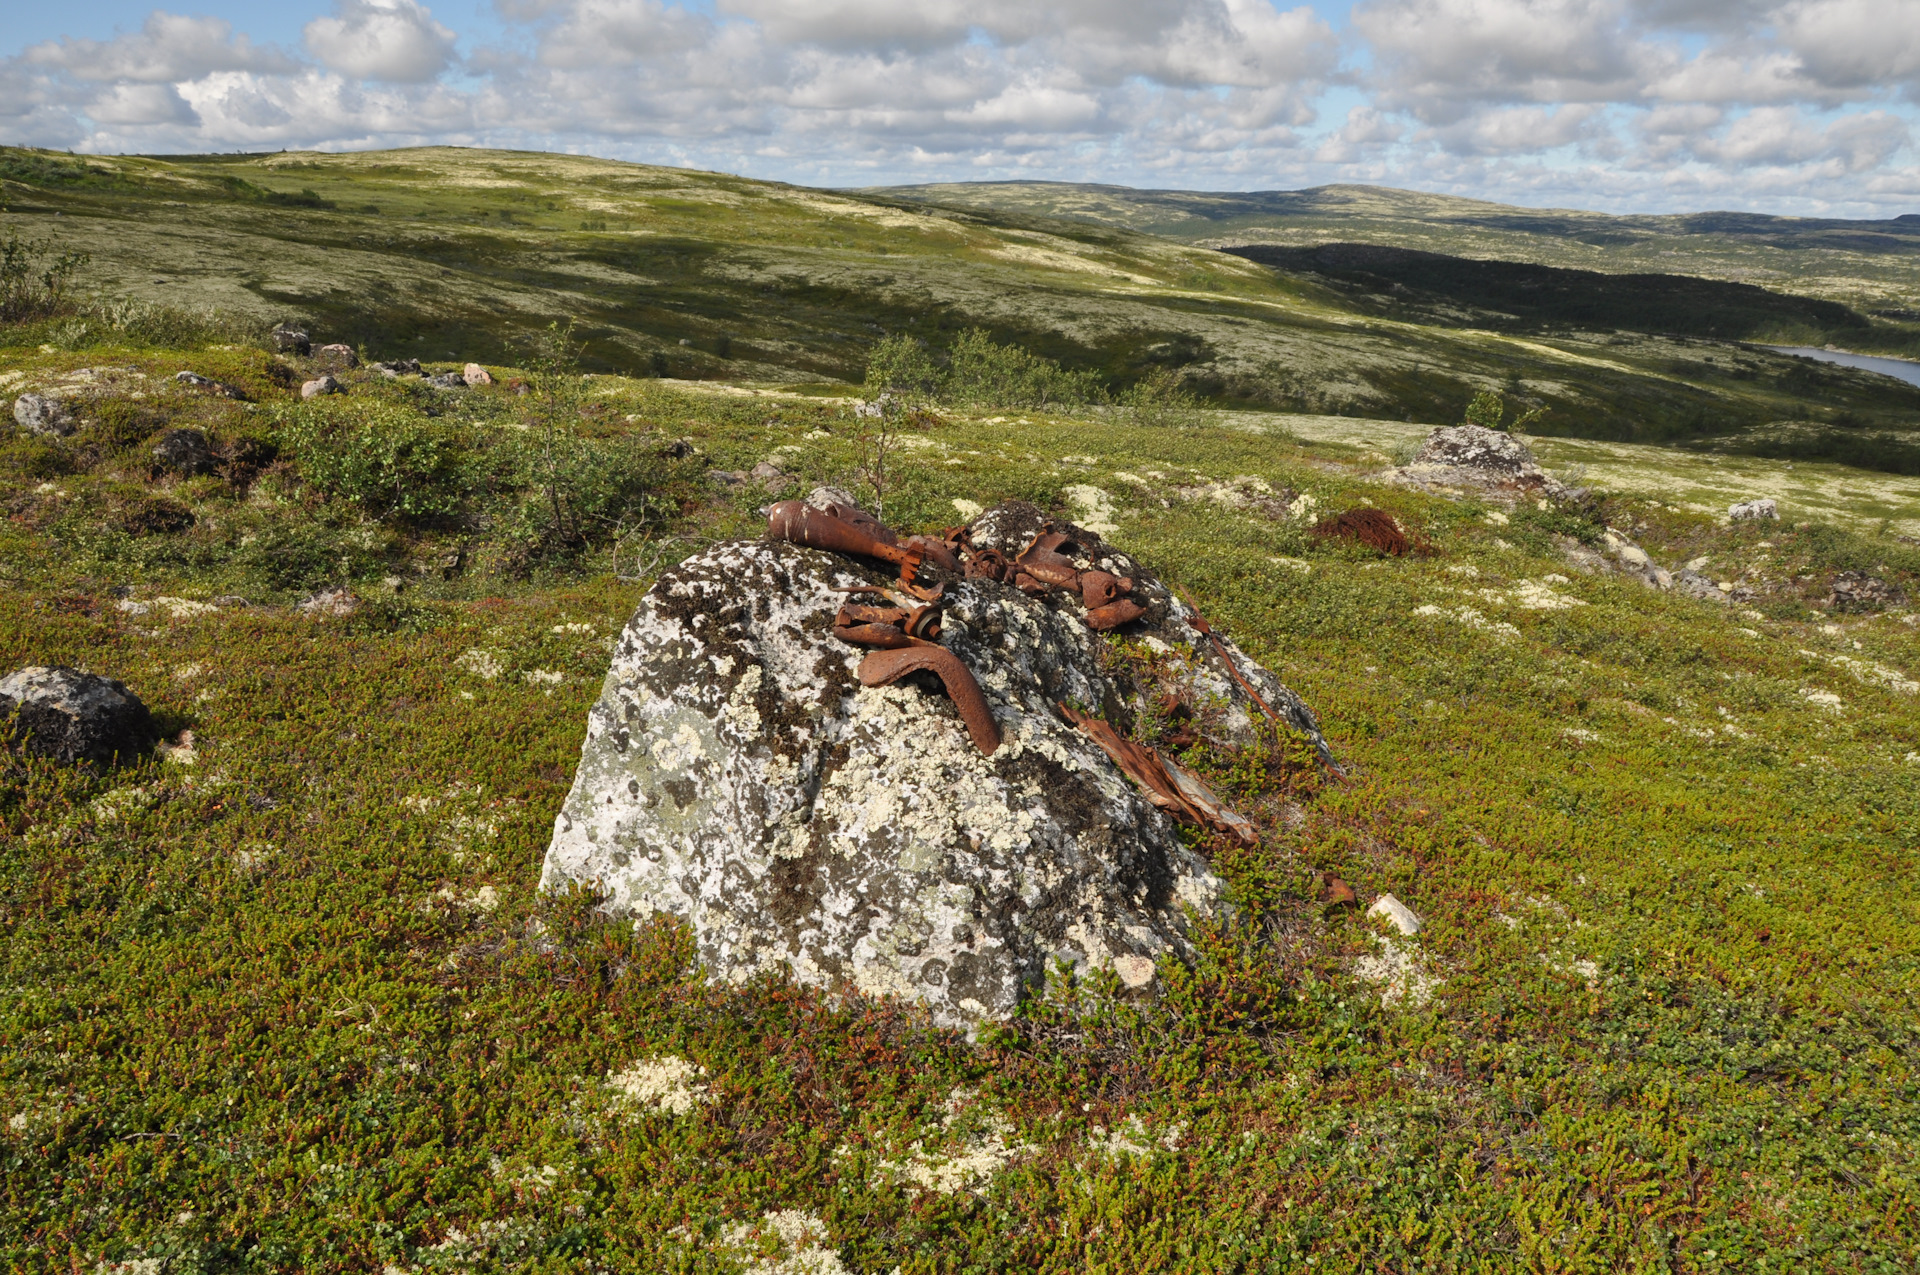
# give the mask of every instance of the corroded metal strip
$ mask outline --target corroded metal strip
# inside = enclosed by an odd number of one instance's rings
[[[863,659],[857,673],[861,685],[870,687],[889,685],[915,671],[930,671],[940,678],[967,728],[970,738],[984,755],[994,754],[1001,742],[1001,735],[977,682],[968,668],[953,652],[936,645],[916,643],[907,648],[877,651]]]
[[[1086,622],[1094,631],[1105,632],[1146,615],[1148,609],[1130,598],[1121,598],[1104,606],[1091,609],[1086,614]]]
[[[1224,805],[1196,776],[1160,752],[1127,739],[1104,720],[1080,713],[1064,703],[1058,705],[1063,715],[1096,742],[1130,778],[1140,785],[1148,799],[1180,820],[1223,833],[1248,846],[1257,844],[1258,835],[1253,823]]]

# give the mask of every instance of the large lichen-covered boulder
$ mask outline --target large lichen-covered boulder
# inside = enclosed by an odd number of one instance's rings
[[[130,760],[154,747],[160,735],[145,705],[127,686],[114,679],[65,667],[31,666],[16,670],[0,680],[0,739],[21,751],[66,762],[90,761],[105,765],[118,760]]]
[[[1562,484],[1539,467],[1530,449],[1518,437],[1473,424],[1434,428],[1422,448],[1407,465],[1393,471],[1393,479],[1401,484],[1427,488],[1465,488],[1487,495],[1513,497],[1559,497],[1568,494]]]
[[[1107,671],[1075,598],[1034,599],[990,579],[949,584],[941,640],[976,676],[1004,739],[992,756],[981,754],[934,678],[863,688],[854,674],[866,652],[833,638],[829,627],[849,588],[886,579],[854,560],[776,540],[715,545],[665,574],[645,597],[620,639],[544,864],[542,884],[592,883],[616,915],[674,914],[690,922],[706,969],[733,981],[783,966],[802,982],[924,1001],[938,1023],[960,1026],[1007,1015],[1056,959],[1085,970],[1111,968],[1129,988],[1150,985],[1156,957],[1186,950],[1188,917],[1221,909],[1223,883],[1089,737],[1067,724],[1055,706],[1064,700],[1126,722],[1149,688]],[[1185,607],[1143,576],[1139,589],[1153,604],[1134,637],[1164,649],[1163,663],[1210,688],[1217,730],[1250,730],[1247,696],[1185,620]],[[1241,671],[1278,712],[1293,710],[1310,733],[1313,718],[1280,684],[1229,645]],[[1026,505],[982,516],[977,544],[1042,515]],[[1083,549],[1131,567],[1083,532]]]

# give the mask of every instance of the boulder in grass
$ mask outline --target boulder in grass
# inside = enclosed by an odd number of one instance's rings
[[[310,354],[312,349],[310,337],[306,330],[281,323],[272,330],[271,337],[276,352],[305,356]]]
[[[452,371],[433,375],[427,378],[427,383],[435,388],[444,389],[467,389],[467,383],[462,374]]]
[[[215,460],[207,434],[197,429],[181,427],[168,429],[159,436],[150,452],[158,469],[184,476],[193,476],[206,473],[214,468]]]
[[[1224,909],[1223,881],[1177,834],[1170,819],[1073,717],[1093,715],[1124,731],[1175,693],[1198,707],[1201,732],[1251,742],[1255,709],[1247,685],[1320,745],[1311,714],[1286,688],[1224,638],[1217,647],[1189,622],[1192,612],[1132,559],[1076,527],[1067,529],[1085,569],[1128,574],[1146,611],[1129,633],[1137,659],[1089,628],[1081,599],[1066,594],[1031,596],[991,578],[949,580],[938,642],[970,670],[1000,738],[990,750],[931,673],[865,686],[858,675],[869,652],[835,638],[830,627],[851,586],[891,582],[869,563],[778,539],[717,544],[663,574],[625,628],[589,724],[575,783],[555,823],[541,883],[595,885],[614,915],[674,914],[691,925],[703,965],[729,982],[784,969],[801,983],[917,1000],[940,1025],[965,1026],[1007,1017],[1055,963],[1113,973],[1122,989],[1149,989],[1157,961],[1186,956],[1190,921]],[[1018,553],[1046,517],[1031,506],[1009,503],[983,514],[970,528],[976,545]]]
[[[304,383],[301,388],[301,395],[304,400],[326,395],[346,393],[344,387],[332,374],[323,374],[322,376]]]
[[[314,351],[314,357],[331,365],[343,369],[352,369],[359,366],[359,360],[356,352],[352,346],[342,343],[334,343],[317,347]]]
[[[490,373],[482,366],[476,363],[468,363],[463,370],[462,379],[466,385],[475,387],[492,385],[494,381]]]
[[[48,437],[62,437],[72,434],[77,427],[71,408],[61,398],[35,393],[25,393],[17,397],[13,406],[13,415],[17,424],[31,433]]]
[[[1758,498],[1748,501],[1735,503],[1728,508],[1728,518],[1733,521],[1769,521],[1778,519],[1778,511],[1777,502],[1771,498]]]
[[[1465,424],[1434,429],[1423,446],[1408,464],[1392,472],[1391,479],[1404,485],[1428,488],[1464,488],[1509,498],[1520,496],[1557,498],[1568,494],[1563,486],[1539,467],[1529,447],[1511,434],[1479,426]]]
[[[88,760],[103,765],[150,752],[160,735],[144,703],[120,681],[66,667],[29,666],[0,679],[0,708],[8,745],[16,750],[69,763]]]

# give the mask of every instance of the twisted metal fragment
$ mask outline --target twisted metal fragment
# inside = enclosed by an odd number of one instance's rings
[[[951,650],[929,643],[915,642],[907,648],[875,651],[863,660],[856,674],[861,685],[871,687],[889,685],[916,671],[930,671],[940,678],[967,728],[970,738],[984,755],[992,755],[1001,744],[1000,732],[976,680],[963,662]]]
[[[851,511],[858,519],[815,507],[800,500],[777,503],[769,510],[768,531],[774,538],[825,550],[880,559],[899,566],[902,585],[910,587],[925,556],[920,549],[899,547],[891,530],[857,510]],[[849,507],[835,505],[834,511],[847,511]]]
[[[1158,751],[1127,739],[1105,721],[1079,712],[1063,702],[1058,706],[1065,717],[1095,741],[1124,772],[1140,786],[1149,800],[1179,820],[1222,833],[1249,847],[1257,843],[1257,831],[1249,820],[1224,805],[1198,778]]]

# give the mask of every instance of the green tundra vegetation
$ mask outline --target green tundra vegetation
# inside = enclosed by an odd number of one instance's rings
[[[975,329],[1095,378],[1112,393],[1167,374],[1217,406],[1414,421],[1455,420],[1475,395],[1491,389],[1546,410],[1538,434],[1657,443],[1920,472],[1920,386],[1772,352],[1764,343],[1907,351],[1914,327],[1896,314],[1918,306],[1909,222],[1733,238],[1695,222],[1667,226],[1640,258],[1543,257],[1526,245],[1574,243],[1601,223],[1389,191],[1338,199],[1319,191],[1292,244],[1384,240],[1400,248],[1619,273],[1654,270],[1764,284],[1772,291],[1680,285],[1611,296],[1612,304],[1507,313],[1514,291],[1458,267],[1399,296],[1391,278],[1363,284],[1296,263],[1282,270],[1163,234],[1097,220],[1071,201],[1028,207],[1003,195],[1053,187],[925,187],[903,192],[828,192],[722,175],[555,155],[437,148],[366,153],[106,158],[0,148],[0,198],[17,224],[91,256],[77,283],[100,293],[192,312],[207,307],[268,322],[294,316],[391,357],[512,359],[517,337],[555,320],[576,319],[589,372],[772,384],[857,382],[877,340],[904,334],[943,354]],[[1469,212],[1532,226],[1476,247],[1458,239]],[[1886,293],[1860,294],[1778,263],[1821,263]],[[1714,256],[1724,243],[1774,265]]]
[[[74,277],[177,280],[0,327],[0,394],[66,394],[74,432],[0,443],[0,668],[68,663],[120,677],[152,706],[168,741],[156,754],[103,770],[8,754],[0,764],[0,1250],[17,1271],[1271,1271],[1910,1271],[1920,1260],[1920,782],[1920,480],[1831,464],[1655,446],[1631,434],[1531,439],[1576,495],[1509,506],[1389,484],[1390,462],[1490,390],[1510,420],[1538,407],[1531,385],[1459,370],[1446,412],[1282,413],[1199,405],[1195,380],[1132,374],[1061,334],[1025,343],[1012,318],[1109,303],[1222,323],[1257,296],[1383,346],[1405,331],[1239,260],[1102,229],[1099,242],[820,192],[581,160],[459,152],[101,161],[7,151],[7,192],[31,242],[92,255]],[[1205,843],[1238,906],[1144,1002],[1060,972],[1017,1018],[967,1038],[894,1003],[765,982],[710,985],[673,923],[606,919],[590,894],[537,892],[539,867],[615,637],[658,572],[713,541],[759,534],[773,491],[843,483],[905,530],[934,530],[1008,497],[1103,525],[1314,706],[1344,773],[1320,768],[1295,740],[1182,754],[1263,831],[1252,850]],[[1608,528],[1730,587],[1723,605],[1572,569],[1567,547],[1602,544]],[[865,309],[908,285],[760,291],[768,262],[975,289],[946,309]],[[263,327],[282,316],[361,346],[342,393],[301,401],[297,387],[337,361],[272,352]],[[1309,531],[1318,516],[1385,508],[1430,552],[1395,559]],[[1404,901],[1426,924],[1416,938],[1321,901],[1323,873]],[[409,354],[435,372],[485,362],[493,384],[445,391],[364,365]],[[1555,363],[1569,384],[1668,384],[1611,352]],[[1541,347],[1544,367],[1575,342],[1433,329],[1427,352]],[[874,385],[911,391],[915,411],[858,418],[850,399],[874,349]],[[1015,246],[1142,270],[1125,288],[1007,253]],[[171,465],[153,449],[181,428],[205,435],[204,462]],[[1775,496],[1781,521],[1728,522],[1728,501]],[[235,388],[232,398],[173,379],[184,370]]]

